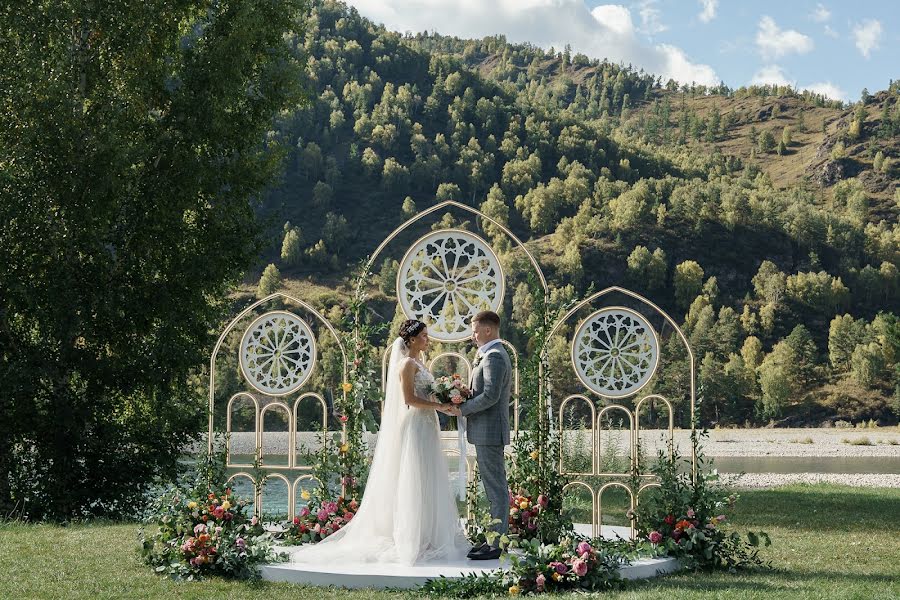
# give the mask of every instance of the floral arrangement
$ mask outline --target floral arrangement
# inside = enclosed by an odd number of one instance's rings
[[[698,464],[698,472],[694,480],[689,469],[679,469],[680,455],[673,448],[671,457],[661,450],[653,470],[662,486],[649,495],[638,506],[637,525],[639,537],[655,545],[660,552],[678,557],[687,568],[724,569],[730,571],[769,566],[758,555],[760,540],[766,547],[772,543],[765,532],[748,532],[745,540],[737,531],[728,531],[726,510],[733,508],[738,498],[736,494],[728,494],[718,483],[718,475],[715,470],[703,468],[708,462],[700,446],[700,441],[708,432],[694,432],[691,437]],[[690,467],[690,459],[684,461]]]
[[[284,543],[294,545],[319,542],[339,530],[351,521],[359,507],[358,502],[354,499],[347,501],[342,495],[335,501],[312,499],[310,493],[304,490],[300,496],[305,500],[310,500],[309,504],[301,508],[298,514],[287,524],[284,536]]]
[[[141,529],[139,536],[144,561],[155,568],[156,572],[166,574],[177,579],[199,579],[206,575],[217,575],[239,578],[258,578],[257,564],[281,559],[273,550],[273,540],[255,516],[248,517],[246,513],[248,502],[234,497],[227,487],[223,492],[209,493],[204,497],[184,496],[177,491],[173,494],[168,493],[157,501],[155,508],[157,532],[149,536]]]
[[[509,595],[532,592],[539,593],[572,590],[597,591],[611,588],[619,578],[618,568],[629,561],[625,555],[615,551],[610,552],[602,547],[604,542],[600,540],[592,541],[574,538],[563,538],[559,544],[542,544],[536,539],[522,544],[523,556],[510,555],[512,566],[506,576]]]
[[[454,374],[449,377],[445,376],[437,378],[430,386],[430,390],[442,404],[450,403],[458,405],[463,403],[472,395],[470,390],[464,383],[459,374]]]
[[[530,496],[520,491],[517,495],[510,493],[510,505],[508,527],[508,534],[512,539],[529,540],[538,536],[539,518],[549,505],[549,499],[543,494],[539,495],[536,502]]]

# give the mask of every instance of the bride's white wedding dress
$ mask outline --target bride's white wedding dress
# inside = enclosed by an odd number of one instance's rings
[[[462,558],[469,547],[462,528],[450,483],[447,462],[440,447],[438,417],[433,409],[411,407],[404,402],[399,376],[403,361],[409,357],[402,339],[398,337],[392,348],[382,420],[368,480],[358,512],[345,527],[315,545],[301,547],[292,554],[291,562],[309,564],[328,564],[354,562],[392,563],[409,565],[437,560]],[[429,398],[433,375],[417,360],[414,390],[419,398]]]

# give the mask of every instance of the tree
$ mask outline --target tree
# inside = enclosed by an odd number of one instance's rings
[[[873,169],[877,172],[884,172],[885,158],[883,153],[880,149],[876,154],[873,163]]]
[[[389,257],[383,261],[378,280],[379,289],[386,295],[391,295],[396,293],[397,277],[399,266],[399,262]]]
[[[273,264],[269,264],[264,270],[259,281],[257,291],[257,298],[263,298],[278,290],[281,286],[281,275],[279,269]]]
[[[313,202],[318,207],[324,208],[330,206],[333,198],[333,191],[331,186],[324,182],[320,181],[316,183],[313,189]]]
[[[830,153],[830,158],[833,160],[839,160],[847,157],[847,154],[844,143],[841,141],[837,141],[833,147]]]
[[[417,208],[415,203],[412,197],[406,196],[402,205],[401,209],[403,217],[407,219],[411,217],[417,212]]]
[[[788,344],[783,341],[775,345],[771,353],[767,355],[758,369],[760,385],[762,396],[762,404],[759,411],[762,417],[769,418],[780,416],[784,410],[787,404],[796,393],[798,388],[794,366],[795,355]]]
[[[677,265],[674,276],[675,298],[678,305],[686,308],[701,291],[704,272],[702,268],[696,261],[688,260]]]
[[[781,141],[784,147],[789,147],[792,142],[792,130],[790,126],[785,126],[782,132]]]
[[[664,251],[659,247],[651,254],[646,247],[637,245],[627,259],[629,275],[632,281],[636,284],[644,285],[649,290],[658,289],[664,285],[666,277],[666,260]]]
[[[459,201],[461,198],[461,191],[458,185],[451,183],[441,183],[438,187],[436,193],[436,202],[442,202],[448,200],[454,200]]]
[[[323,239],[326,246],[330,251],[336,254],[341,252],[345,247],[350,235],[349,227],[345,216],[330,212],[326,216],[323,228]]]
[[[756,275],[752,279],[752,284],[757,298],[765,300],[770,303],[776,304],[780,302],[785,293],[787,276],[779,270],[775,264],[767,260],[763,260]]]
[[[861,344],[857,345],[852,354],[850,362],[851,368],[850,373],[854,381],[865,387],[872,387],[880,377],[884,367],[884,363],[882,349],[879,343],[874,341],[867,344]]]
[[[50,3],[39,10],[22,3],[6,4],[0,14],[5,43],[0,46],[0,104],[0,132],[0,360],[5,378],[0,394],[0,511],[7,515],[13,505],[30,520],[120,514],[123,506],[133,505],[156,479],[176,476],[182,449],[206,428],[205,403],[190,382],[202,366],[231,305],[227,296],[259,254],[263,241],[253,202],[277,176],[284,150],[278,139],[264,140],[279,112],[302,104],[300,65],[284,36],[302,25],[297,2],[196,3],[149,0],[126,7],[104,3]]]
[[[301,230],[295,227],[288,230],[284,236],[281,251],[281,259],[283,263],[289,266],[294,266],[298,265],[302,256],[301,246],[302,242]]]
[[[762,132],[759,137],[758,150],[763,153],[769,153],[776,148],[775,138],[772,132],[767,129]]]

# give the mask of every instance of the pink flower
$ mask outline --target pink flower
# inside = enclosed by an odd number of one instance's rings
[[[544,586],[546,582],[546,578],[543,574],[539,574],[536,578],[535,584],[536,582],[537,591],[543,591]]]
[[[662,535],[657,531],[652,531],[649,535],[649,541],[654,544],[659,544],[662,540]]]
[[[723,514],[716,517],[717,522],[721,522],[719,523],[726,521],[727,516]]]
[[[344,476],[342,479],[342,484],[347,487],[352,486],[354,482],[354,479],[350,476]]]
[[[207,528],[205,524],[201,523],[195,526],[193,532],[194,530],[195,535],[198,535],[205,532]]]
[[[238,537],[235,542],[237,547],[241,550],[245,550],[246,543],[244,539],[240,537]]]
[[[350,521],[353,517],[353,513],[349,512],[345,512],[343,517],[344,521]]]
[[[250,525],[252,526],[256,526],[258,522],[258,520],[257,516],[254,515],[251,519],[250,521]]]
[[[555,570],[560,574],[564,574],[567,572],[568,568],[566,564],[560,562],[556,562],[555,565]]]
[[[549,504],[549,499],[544,495],[542,494],[538,496],[538,502],[541,507],[546,508]]]
[[[693,509],[691,508],[689,508],[686,513],[687,517],[691,519],[693,519],[695,515],[695,513]]]
[[[318,520],[323,522],[327,520],[328,516],[328,512],[323,508],[318,511],[317,516]]]
[[[578,555],[583,555],[586,553],[590,553],[592,549],[588,542],[583,541],[578,544],[576,551]]]
[[[304,506],[305,507],[302,507],[299,513],[299,517],[306,517],[310,512],[308,507]]]
[[[527,521],[532,516],[530,511],[524,511],[522,512],[521,513],[521,518],[523,521]]]
[[[582,577],[587,574],[588,567],[587,562],[581,559],[575,559],[572,564],[573,570],[577,576]]]

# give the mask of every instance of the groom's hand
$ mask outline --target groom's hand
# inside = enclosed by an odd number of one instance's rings
[[[454,416],[458,417],[461,416],[461,411],[459,407],[457,406],[449,406],[447,412],[448,415]]]

